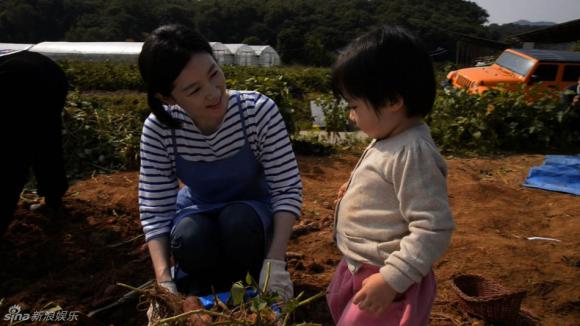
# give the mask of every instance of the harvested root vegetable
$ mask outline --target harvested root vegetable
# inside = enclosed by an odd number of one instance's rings
[[[182,303],[182,309],[184,313],[195,310],[204,309],[198,297],[192,296],[188,296]],[[212,321],[212,316],[205,314],[193,314],[189,316],[188,325],[193,326],[202,326],[209,325]]]

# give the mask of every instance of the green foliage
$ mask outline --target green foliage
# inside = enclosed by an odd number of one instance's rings
[[[330,72],[328,68],[299,67],[256,67],[224,66],[223,69],[226,76],[228,88],[240,90],[256,90],[272,98],[278,105],[288,129],[291,134],[297,130],[311,127],[311,121],[308,98],[309,94],[317,92],[330,92]],[[95,62],[63,61],[59,63],[66,74],[73,89],[84,92],[126,90],[144,91],[145,87],[135,64],[123,62]]]
[[[136,169],[139,164],[139,140],[142,124],[149,112],[145,94],[138,91],[144,88],[136,66],[128,63],[110,62],[79,62],[69,61],[60,63],[69,78],[73,90],[69,95],[64,115],[64,151],[68,172],[74,174],[88,173],[94,170],[115,170]],[[278,104],[290,134],[296,131],[296,127],[304,126],[311,127],[311,120],[307,95],[320,89],[329,90],[328,75],[330,70],[321,68],[287,67],[270,68],[225,66],[228,88],[244,90],[257,90],[270,97]],[[121,90],[114,93],[104,91]]]
[[[273,99],[277,104],[285,121],[288,130],[290,134],[295,133],[302,126],[307,125],[311,125],[311,119],[309,105],[307,95],[314,92],[330,90],[329,77],[329,70],[322,68],[283,67],[271,68],[226,66],[223,71],[227,77],[227,82],[228,88],[242,90],[255,90]]]
[[[297,309],[309,304],[325,295],[324,291],[305,299],[303,291],[295,297],[285,300],[275,292],[267,291],[270,271],[268,273],[263,290],[248,272],[245,282],[239,281],[233,284],[227,302],[223,302],[217,294],[213,295],[213,307],[205,309],[198,298],[171,293],[157,285],[151,280],[138,288],[122,283],[116,284],[132,290],[122,298],[130,297],[137,293],[141,294],[140,299],[141,303],[149,304],[152,311],[147,313],[149,318],[149,325],[157,326],[178,325],[231,325],[254,326],[321,326],[321,324],[306,322],[296,324],[290,320]],[[89,316],[111,307],[109,306],[89,313]],[[192,315],[206,315],[201,319],[195,318],[191,319]],[[1,298],[0,306],[2,306],[4,298]]]
[[[436,100],[433,111],[427,118],[435,140],[438,145],[447,150],[474,150],[481,151],[508,150],[512,151],[533,150],[571,150],[579,147],[580,131],[577,127],[580,123],[580,112],[568,106],[561,104],[557,93],[538,86],[527,89],[523,86],[517,90],[500,88],[477,95],[470,94],[462,89],[458,90],[454,89],[447,93],[441,93]]]
[[[141,94],[97,95],[82,95],[76,92],[70,92],[63,116],[63,150],[65,154],[65,165],[69,174],[82,175],[94,170],[103,170],[108,171],[115,170],[136,169],[139,165],[139,142],[143,122],[149,113],[145,96]]]
[[[337,101],[337,99],[333,96],[329,94],[324,94],[319,97],[316,102],[322,109],[325,118],[326,128],[325,126],[326,131],[330,132],[334,132],[347,131],[350,127],[348,115],[349,110],[346,103],[342,101]]]
[[[453,90],[448,93],[441,92],[437,98],[433,111],[427,118],[437,144],[446,151],[465,150],[483,152],[502,150],[520,151],[531,150],[569,151],[580,148],[580,131],[577,127],[580,123],[580,112],[560,103],[557,94],[538,87],[527,89],[512,90],[498,89],[479,95],[472,95],[463,90]],[[115,63],[89,63],[65,62],[63,65],[74,89],[69,95],[64,114],[64,133],[63,137],[65,158],[69,173],[82,174],[97,170],[102,171],[136,169],[139,164],[139,140],[143,121],[149,113],[145,93],[135,92],[143,87],[134,65]],[[327,155],[344,149],[361,147],[359,139],[338,139],[332,134],[350,130],[346,117],[347,111],[334,101],[330,94],[329,69],[297,67],[266,68],[226,66],[225,70],[229,87],[236,89],[258,90],[274,99],[278,104],[290,131],[295,152],[301,154]],[[312,129],[309,102],[313,98],[317,98],[324,109],[328,125],[329,139],[323,139],[317,134],[299,135],[297,131]],[[114,92],[102,92],[114,89],[130,89]]]
[[[278,106],[286,124],[289,133],[293,133],[295,131],[294,120],[292,117],[294,112],[294,101],[290,94],[288,84],[285,79],[284,75],[280,75],[274,78],[270,77],[258,76],[250,77],[246,79],[227,79],[228,88],[242,90],[255,90],[269,97],[274,100]]]
[[[245,80],[249,78],[257,76],[266,77],[273,79],[279,78],[283,76],[291,95],[296,98],[300,98],[305,96],[310,93],[317,92],[328,92],[331,90],[330,79],[330,69],[326,68],[305,67],[301,66],[279,67],[247,67],[227,65],[223,67],[224,72],[228,80]]]
[[[426,43],[428,49],[442,48],[453,49],[457,36],[455,32],[483,37],[487,34],[486,20],[488,14],[474,2],[462,0],[421,1],[417,0],[309,0],[209,0],[203,1],[169,0],[4,0],[0,2],[0,32],[4,42],[19,43],[35,43],[45,41],[143,41],[148,33],[158,26],[167,23],[179,23],[194,27],[203,33],[208,40],[226,43],[238,43],[242,42],[268,44],[277,49],[284,63],[328,66],[333,62],[338,49],[342,48],[352,39],[378,25],[387,24],[402,25],[417,33]]]
[[[136,65],[125,62],[93,62],[71,61],[60,61],[59,63],[65,72],[72,88],[79,91],[105,91],[128,90],[133,90],[144,91],[145,87],[142,80]]]
[[[307,299],[303,299],[304,291],[295,297],[285,301],[276,293],[263,291],[258,285],[256,281],[248,274],[246,277],[245,283],[241,281],[234,283],[230,291],[230,299],[226,302],[222,302],[218,296],[215,296],[214,305],[209,309],[201,308],[186,311],[177,315],[164,318],[152,323],[155,325],[174,325],[191,324],[188,321],[191,315],[205,315],[210,317],[203,322],[203,325],[235,325],[250,326],[254,325],[269,326],[285,326],[289,325],[292,314],[299,308],[308,304],[324,296],[325,292],[321,292]],[[293,323],[290,325],[301,326],[320,326],[320,324],[305,322],[299,324]],[[120,285],[131,288],[131,287],[118,283]],[[253,292],[255,295],[248,295]]]

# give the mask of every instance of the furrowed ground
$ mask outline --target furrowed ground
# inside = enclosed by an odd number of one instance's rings
[[[499,282],[506,287],[526,289],[527,294],[523,302],[521,324],[527,324],[534,318],[539,325],[579,325],[580,319],[580,198],[570,195],[525,188],[521,185],[530,167],[541,164],[543,157],[539,155],[516,155],[488,158],[449,158],[449,195],[457,227],[449,251],[435,264],[438,292],[431,318],[431,325],[485,325],[482,321],[461,311],[449,281],[455,273],[478,273]],[[40,212],[29,211],[27,202],[21,200],[13,222],[0,244],[0,299],[5,299],[0,308],[0,317],[4,316],[11,305],[18,304],[26,312],[42,310],[45,306],[58,304],[64,311],[80,311],[79,325],[142,325],[146,323],[144,310],[136,299],[88,318],[87,313],[115,301],[128,291],[116,282],[138,286],[153,277],[149,254],[141,236],[137,203],[137,172],[124,172],[91,177],[73,184],[64,200],[68,211],[61,219],[51,220]],[[352,155],[337,155],[326,157],[302,156],[298,158],[305,188],[303,215],[296,228],[288,252],[289,268],[298,293],[314,294],[325,290],[341,257],[332,240],[333,202],[337,189],[348,177],[358,158]],[[296,320],[332,324],[325,302],[323,298],[296,312]],[[561,241],[532,241],[525,239],[532,236],[556,238]]]

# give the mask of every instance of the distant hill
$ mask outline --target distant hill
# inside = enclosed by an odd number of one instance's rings
[[[531,26],[544,27],[556,25],[558,23],[550,22],[546,22],[542,21],[538,22],[533,22],[526,20],[519,20],[512,23],[511,24],[527,26]]]
[[[545,28],[550,26],[557,25],[553,22],[531,22],[527,20],[518,20],[518,21],[511,23],[499,25],[495,23],[488,26],[488,38],[493,40],[504,41],[511,36]]]
[[[243,0],[208,0],[202,1],[180,0],[65,0],[53,1],[25,0],[0,0],[0,41],[8,43],[36,43],[44,41],[98,42],[131,40],[140,41],[157,26],[168,23],[179,23],[197,28],[207,39],[224,43],[255,43],[271,45],[277,50],[285,64],[301,64],[319,66],[329,66],[334,61],[337,49],[344,47],[351,40],[375,26],[386,24],[404,26],[424,40],[426,49],[448,48],[449,57],[454,58],[453,52],[459,33],[483,38],[488,34],[484,24],[489,16],[486,11],[474,2],[465,0],[414,1],[400,0]],[[438,59],[445,58],[439,54]]]

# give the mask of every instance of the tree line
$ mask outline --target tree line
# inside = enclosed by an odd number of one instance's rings
[[[457,33],[481,37],[501,37],[498,33],[492,33],[485,24],[488,16],[486,11],[473,2],[460,0],[204,0],[2,0],[0,4],[0,43],[34,43],[49,41],[143,41],[147,34],[159,25],[169,23],[181,23],[199,30],[208,40],[226,43],[267,44],[273,46],[280,54],[284,63],[325,66],[332,62],[338,50],[356,36],[380,24],[394,24],[406,27],[420,36],[431,51],[439,48],[454,49]]]

